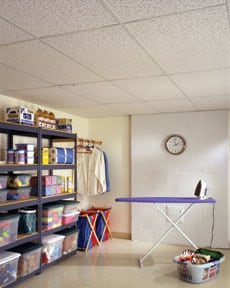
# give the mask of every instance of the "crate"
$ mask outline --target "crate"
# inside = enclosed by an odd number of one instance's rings
[[[65,237],[63,241],[62,251],[63,255],[65,255],[74,251],[77,249],[78,234],[78,230],[76,228],[72,227],[73,228],[68,228],[58,232],[59,235],[64,235]]]
[[[7,198],[8,189],[0,189],[0,202],[5,202]]]
[[[17,214],[0,213],[0,247],[16,241],[17,240],[18,230],[19,215]]]
[[[7,182],[7,186],[10,187],[15,188],[26,187],[30,186],[30,184],[31,174],[12,174],[14,175],[9,175]]]
[[[47,230],[48,230],[61,226],[62,224],[63,205],[61,204],[47,204],[43,206],[42,215],[42,229]]]
[[[62,257],[62,247],[65,236],[61,235],[54,234],[50,234],[50,235],[43,237],[42,241],[43,245],[42,252],[42,263],[45,264],[52,262]]]
[[[0,189],[6,189],[7,185],[7,183],[8,175],[4,174],[0,174]]]
[[[219,275],[221,263],[224,261],[224,257],[223,257],[218,260],[212,261],[205,264],[193,264],[189,261],[179,261],[179,256],[176,256],[173,260],[173,262],[177,264],[178,274],[180,279],[187,282],[194,283],[202,283],[210,280],[215,278]]]
[[[17,274],[18,262],[20,255],[19,253],[9,251],[5,251],[5,252],[0,253],[0,287],[4,287],[14,282],[17,278]]]
[[[25,200],[30,198],[31,187],[29,186],[30,187],[13,188],[9,188],[8,191],[7,196],[7,200]]]
[[[16,247],[10,250],[12,251],[21,254],[19,258],[18,264],[17,275],[19,277],[25,276],[29,274],[38,269],[39,269],[41,260],[42,245],[31,243],[29,242]]]

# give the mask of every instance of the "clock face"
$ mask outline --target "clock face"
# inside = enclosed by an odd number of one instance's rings
[[[165,143],[166,150],[170,153],[176,155],[180,154],[184,151],[186,147],[186,143],[183,137],[179,135],[170,135],[172,136],[168,137]]]

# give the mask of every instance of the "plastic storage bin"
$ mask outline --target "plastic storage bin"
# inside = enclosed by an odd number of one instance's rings
[[[8,189],[0,189],[0,202],[5,202],[7,198]]]
[[[55,228],[61,226],[62,224],[63,205],[61,204],[48,204],[43,206],[42,215],[42,229],[47,230]]]
[[[78,217],[80,213],[80,211],[76,211],[78,212],[63,213],[62,218],[62,224],[64,225],[74,223],[76,223],[78,219]]]
[[[58,259],[62,256],[62,247],[65,236],[61,235],[54,234],[50,234],[50,235],[43,237],[42,241],[43,245],[42,254],[42,263],[45,264],[52,262]]]
[[[20,255],[21,254],[13,252],[7,251],[0,253],[0,287],[4,287],[14,282],[17,278],[17,274],[18,262]]]
[[[220,268],[221,264],[224,260],[224,257],[218,260],[212,261],[205,264],[197,265],[193,264],[189,261],[179,261],[179,256],[177,256],[172,260],[177,264],[178,274],[180,279],[185,281],[198,284],[196,283],[202,283],[215,278],[216,277],[217,277],[220,272]]]
[[[7,183],[8,175],[2,174],[0,174],[0,189],[6,189],[7,185]]]
[[[63,213],[76,213],[78,210],[78,204],[80,203],[79,201],[69,200],[61,200],[57,202],[61,204],[64,206],[63,209]]]
[[[62,251],[63,255],[65,255],[74,251],[77,250],[78,232],[78,230],[74,227],[70,228],[68,228],[57,233],[60,235],[66,236],[65,237],[63,241]]]
[[[25,200],[30,198],[31,187],[27,187],[15,188],[10,187],[8,190],[7,196],[7,200]]]
[[[27,208],[29,209],[20,209],[19,212],[20,217],[19,220],[18,229],[18,233],[23,234],[31,234],[35,232],[36,230],[36,211],[35,209],[31,209]]]
[[[18,253],[22,255],[20,255],[18,263],[17,276],[20,277],[27,275],[38,269],[39,269],[41,260],[42,245],[40,245],[32,243],[26,243],[24,244],[16,247],[10,250]]]
[[[18,214],[14,214],[0,213],[0,246],[4,246],[8,244],[17,240],[18,230],[19,215]]]
[[[9,175],[7,182],[7,186],[9,187],[18,188],[22,187],[26,187],[30,186],[30,184],[31,174],[12,174],[14,175]]]

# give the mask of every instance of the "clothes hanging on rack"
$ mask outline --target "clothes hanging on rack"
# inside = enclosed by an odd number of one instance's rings
[[[78,174],[77,172],[78,178],[78,193],[88,195],[97,195],[105,192],[110,191],[110,185],[108,172],[108,159],[105,160],[104,152],[97,148],[86,146],[81,145],[77,150],[77,164]],[[108,183],[109,186],[107,187]]]

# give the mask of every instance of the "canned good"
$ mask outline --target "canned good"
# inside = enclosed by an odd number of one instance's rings
[[[72,178],[73,177],[69,176],[67,178],[67,191],[68,193],[72,193],[73,191],[73,187]]]
[[[16,150],[15,153],[15,163],[18,164],[25,164],[25,150]]]
[[[10,164],[14,164],[15,162],[15,151],[12,149],[8,149],[7,152],[7,163]]]

